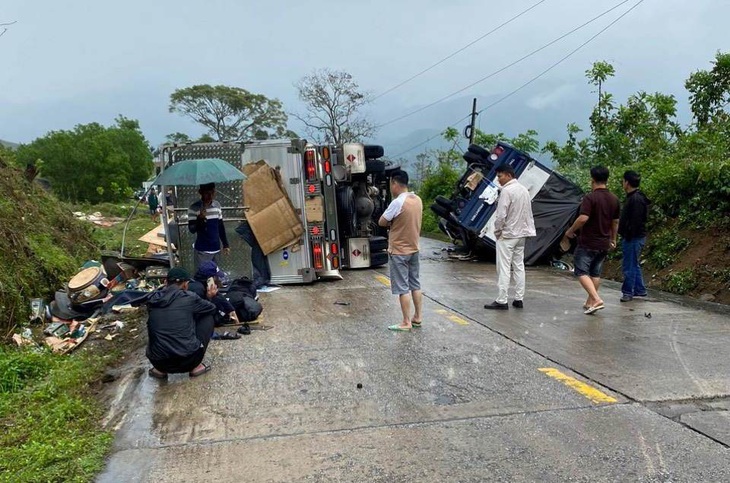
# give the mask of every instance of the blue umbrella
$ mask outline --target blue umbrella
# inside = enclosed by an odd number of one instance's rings
[[[178,162],[163,171],[157,178],[154,183],[158,185],[173,186],[181,185],[184,186],[189,186],[230,181],[243,180],[246,178],[242,172],[227,161],[217,158],[209,158],[207,159],[188,160]]]

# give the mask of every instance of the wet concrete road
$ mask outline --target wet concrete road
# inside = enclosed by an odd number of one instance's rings
[[[215,369],[197,380],[177,375],[162,383],[137,370],[120,383],[119,401],[127,403],[123,419],[111,418],[118,429],[114,452],[98,481],[200,482],[212,481],[730,481],[730,377],[730,314],[670,302],[661,296],[619,305],[616,286],[601,289],[608,307],[594,316],[582,315],[583,293],[573,279],[545,269],[529,270],[525,309],[494,313],[481,308],[496,295],[494,264],[440,260],[439,243],[423,240],[422,279],[426,295],[424,327],[409,333],[391,333],[385,327],[398,321],[397,298],[389,293],[386,270],[345,272],[345,281],[286,288],[261,297],[265,307],[263,324],[275,326],[237,341],[212,341],[209,354]]]

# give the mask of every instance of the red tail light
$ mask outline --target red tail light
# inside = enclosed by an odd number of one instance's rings
[[[323,269],[323,251],[321,243],[314,243],[313,246],[314,267],[317,271]]]
[[[314,151],[312,150],[307,150],[305,153],[305,157],[306,167],[308,179],[314,179],[316,176],[316,171]]]
[[[332,243],[330,247],[330,251],[332,255],[337,255],[338,253],[338,246],[336,243]]]
[[[503,147],[498,145],[493,149],[491,157],[494,161],[495,160],[504,152],[504,148]]]
[[[331,162],[328,160],[326,160],[324,164],[324,169],[325,173],[330,174],[331,172]]]

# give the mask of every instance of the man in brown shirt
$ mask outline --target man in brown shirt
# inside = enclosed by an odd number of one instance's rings
[[[393,200],[379,220],[379,225],[385,227],[390,226],[389,235],[389,263],[392,294],[398,294],[403,317],[402,323],[388,326],[389,330],[400,331],[409,331],[414,327],[420,327],[422,320],[422,294],[419,277],[419,242],[422,219],[422,200],[414,193],[409,192],[408,187],[409,176],[405,171],[397,170],[391,175],[390,188]],[[415,310],[412,319],[409,313],[412,299]]]
[[[598,293],[603,262],[609,250],[616,248],[620,210],[620,204],[618,198],[607,189],[607,183],[609,176],[609,170],[602,166],[597,166],[591,169],[591,180],[592,192],[584,197],[580,207],[580,215],[573,224],[566,232],[567,237],[574,238],[579,229],[578,243],[574,255],[575,273],[581,285],[588,294],[588,298],[584,306],[584,313],[588,315],[604,308],[604,304]]]

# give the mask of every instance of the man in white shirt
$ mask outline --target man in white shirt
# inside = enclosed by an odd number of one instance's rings
[[[510,165],[504,164],[496,167],[497,179],[502,187],[494,217],[494,233],[496,241],[496,265],[498,277],[498,297],[493,303],[484,305],[484,309],[508,310],[508,292],[512,272],[515,284],[515,295],[512,305],[516,308],[523,308],[523,301],[525,290],[524,252],[526,237],[536,236],[529,191],[516,180],[514,169]]]

